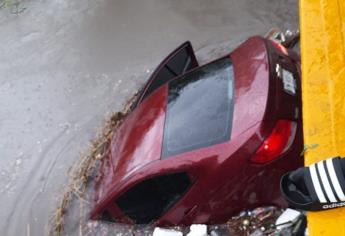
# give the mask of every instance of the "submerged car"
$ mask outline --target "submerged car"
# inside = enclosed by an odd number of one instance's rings
[[[292,50],[273,40],[258,36],[248,39],[229,54],[205,65],[199,66],[190,43],[186,42],[170,54],[156,69],[140,93],[134,109],[126,118],[112,138],[108,154],[103,160],[95,185],[95,195],[90,218],[132,224],[154,224],[160,226],[187,225],[194,223],[216,224],[225,222],[232,216],[245,209],[266,205],[287,206],[279,192],[279,180],[282,175],[303,165],[301,154],[303,147],[301,112],[300,56]]]

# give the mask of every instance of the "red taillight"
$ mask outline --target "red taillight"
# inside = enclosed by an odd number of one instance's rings
[[[284,55],[288,56],[288,51],[286,47],[285,47],[281,44],[280,43],[273,40],[272,40],[274,47],[284,54]]]
[[[259,148],[256,153],[251,159],[251,161],[256,163],[263,164],[271,161],[278,158],[280,156],[289,148],[295,136],[296,128],[296,123],[291,121],[285,120],[279,120],[276,125],[269,137],[265,140]]]

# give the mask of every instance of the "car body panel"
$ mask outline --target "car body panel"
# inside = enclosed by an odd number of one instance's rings
[[[263,119],[265,113],[268,96],[269,86],[269,80],[266,79],[269,77],[269,64],[266,48],[264,42],[258,39],[253,38],[252,40],[247,41],[240,47],[234,50],[231,54],[231,59],[234,65],[235,81],[235,103],[233,117],[233,123],[232,138],[236,137]]]
[[[187,172],[193,184],[183,197],[154,222],[157,225],[188,225],[194,223],[223,223],[233,215],[244,209],[267,205],[287,206],[279,193],[279,181],[281,174],[303,165],[303,158],[298,157],[303,148],[300,95],[292,96],[283,91],[282,79],[277,76],[274,68],[276,63],[280,63],[292,72],[299,78],[298,62],[291,59],[275,48],[270,41],[261,37],[251,37],[226,57],[230,59],[234,67],[235,81],[235,94],[231,136],[229,141],[179,154],[165,159],[160,159],[163,134],[166,100],[168,85],[162,86],[145,99],[126,119],[119,130],[115,133],[111,143],[111,150],[103,162],[95,188],[96,195],[92,215],[94,219],[106,208],[117,222],[134,223],[116,205],[115,200],[138,183],[152,177],[170,173]],[[291,148],[277,159],[269,163],[259,165],[251,162],[250,159],[270,133],[279,119],[287,119],[297,122],[297,131]],[[174,79],[184,79],[183,75]]]
[[[131,175],[131,173],[147,164],[160,159],[162,138],[163,138],[163,131],[165,112],[165,102],[167,94],[166,92],[167,88],[163,86],[162,88],[157,90],[136,109],[131,113],[113,136],[112,139],[109,153],[101,168],[107,170],[101,171],[100,180],[97,182],[104,182],[104,184],[97,186],[98,192],[97,199],[101,199],[111,190],[117,189],[121,183]]]

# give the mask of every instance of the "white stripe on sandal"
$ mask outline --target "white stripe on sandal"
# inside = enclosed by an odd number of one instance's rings
[[[322,190],[320,184],[316,171],[315,166],[315,164],[312,164],[309,168],[313,184],[314,188],[318,198],[321,203],[327,203],[327,202],[324,195]]]
[[[327,167],[328,171],[331,181],[331,183],[333,186],[340,201],[345,201],[345,196],[340,185],[338,178],[337,178],[333,164],[333,159],[327,159],[326,162]]]
[[[323,161],[317,163],[317,167],[319,172],[322,184],[325,190],[326,194],[331,203],[337,202],[337,200],[334,195],[328,180],[326,172],[324,168]]]

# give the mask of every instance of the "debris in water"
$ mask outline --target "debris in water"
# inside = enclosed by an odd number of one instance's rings
[[[275,223],[276,226],[278,230],[280,230],[287,227],[291,227],[299,218],[302,214],[301,212],[291,209],[288,208],[279,216]]]
[[[94,174],[96,168],[100,161],[105,155],[112,136],[124,119],[132,110],[132,106],[136,101],[139,92],[137,92],[127,102],[122,111],[114,113],[101,132],[98,138],[93,142],[87,155],[83,156],[82,157],[81,161],[79,160],[70,172],[71,174],[70,180],[57,209],[51,221],[51,227],[49,233],[51,235],[62,235],[64,230],[66,214],[71,205],[71,202],[76,199],[79,201],[81,209],[84,203],[87,202],[86,197],[87,183]],[[87,213],[80,214],[80,222],[83,223]],[[81,226],[81,229],[88,226]]]
[[[209,235],[207,233],[207,225],[199,224],[195,224],[190,226],[190,232],[186,235],[189,236],[205,236]]]
[[[182,232],[175,230],[171,229],[167,229],[156,227],[153,232],[153,236],[183,236]]]

